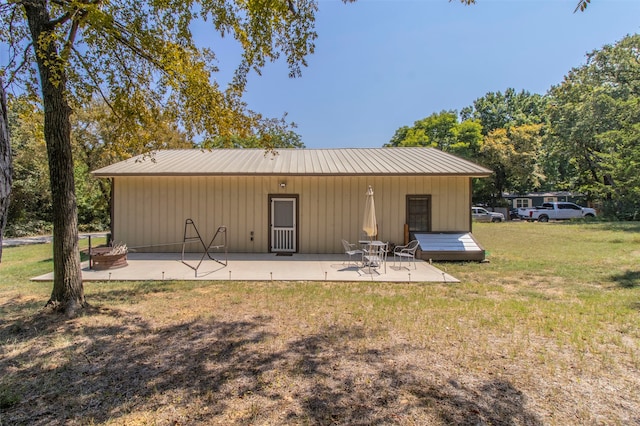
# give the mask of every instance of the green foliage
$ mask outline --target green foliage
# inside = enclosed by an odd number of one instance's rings
[[[234,136],[220,136],[202,143],[203,148],[209,149],[220,148],[264,148],[267,143],[269,144],[269,149],[282,148],[303,148],[304,144],[300,140],[299,135],[292,132],[296,137],[290,138],[290,134],[272,135],[268,143],[259,137],[253,136],[246,137]]]
[[[109,210],[109,199],[103,196],[99,186],[99,181],[91,176],[86,163],[82,162],[76,162],[74,170],[76,186],[76,199],[78,207],[78,224],[93,224],[96,229],[99,229],[110,223]]]
[[[3,69],[9,83],[22,83],[36,94],[38,82],[34,67],[24,66],[23,61],[35,63],[35,44],[44,52],[51,47],[57,47],[58,56],[43,57],[43,64],[49,68],[54,84],[66,84],[70,104],[74,109],[93,101],[96,95],[108,100],[111,108],[125,124],[163,109],[166,121],[178,123],[189,137],[202,136],[209,138],[234,135],[249,137],[274,124],[248,108],[241,97],[245,89],[248,74],[252,71],[259,73],[263,66],[282,57],[288,63],[290,76],[299,76],[307,55],[313,53],[316,35],[314,27],[317,4],[315,0],[248,2],[237,0],[216,1],[210,0],[175,2],[159,1],[143,2],[126,0],[118,2],[46,2],[45,10],[51,17],[50,31],[34,44],[27,26],[22,2],[13,2],[0,6],[0,41],[10,48]],[[238,64],[223,64],[234,72],[234,77],[228,87],[220,87],[214,78],[219,66],[214,52],[197,45],[191,33],[192,26],[204,22],[209,25],[211,38],[232,38],[243,50]]]
[[[8,99],[8,121],[12,145],[14,177],[8,219],[8,234],[14,233],[13,228],[17,226],[16,230],[28,222],[50,222],[52,207],[47,162],[46,147],[43,128],[43,113],[41,108],[34,98],[26,96],[15,97],[10,95]],[[36,225],[36,229],[42,227]]]
[[[532,188],[539,188],[544,177],[538,161],[540,157],[541,148],[541,124],[515,126],[508,129],[503,128],[495,130],[485,137],[478,157],[478,161],[495,172],[490,178],[475,181],[474,187],[474,203],[489,203],[494,206],[499,204],[503,192],[507,191],[525,193]]]
[[[524,90],[518,93],[512,88],[508,88],[503,95],[501,92],[489,92],[483,97],[479,98],[474,101],[473,106],[463,108],[461,112],[461,116],[464,120],[471,119],[478,120],[482,126],[483,135],[487,135],[493,131],[502,128],[507,129],[512,126],[519,126],[527,124],[539,124],[543,122],[545,117],[546,97],[538,94],[531,94]]]
[[[162,109],[145,109],[143,104],[136,113],[123,117],[112,110],[106,101],[92,101],[84,108],[77,110],[72,119],[72,140],[74,151],[76,192],[80,225],[90,225],[94,229],[104,229],[110,222],[111,186],[108,180],[95,178],[90,172],[104,166],[141,154],[147,154],[159,149],[171,149],[190,148],[194,146],[179,129],[177,123],[170,121],[173,116]]]
[[[549,112],[550,127],[548,148],[562,166],[558,173],[559,181],[587,193],[593,199],[603,200],[610,212],[619,212],[623,217],[634,216],[640,208],[640,179],[637,172],[640,162],[639,126],[640,116],[640,34],[626,37],[615,45],[608,45],[589,54],[585,65],[570,71],[561,84],[552,88]]]
[[[305,146],[300,135],[292,130],[282,130],[275,126],[272,130],[268,130],[257,135],[242,137],[237,135],[223,136],[219,136],[215,138],[204,141],[201,145],[205,149],[222,148],[264,148],[271,150],[281,148],[304,148]]]
[[[539,188],[544,177],[540,169],[538,161],[541,149],[541,125],[525,125],[513,127],[509,129],[496,129],[485,138],[480,157],[483,164],[495,171],[494,177],[495,197],[500,199],[500,194],[507,189],[514,192],[526,192],[530,188]]]
[[[60,238],[56,238],[56,276],[53,301],[60,294],[83,294],[60,290],[81,283],[75,267],[64,269],[63,258],[73,252],[68,246],[77,233],[75,215],[82,221],[105,223],[110,196],[107,181],[94,181],[88,172],[98,166],[162,147],[192,146],[185,141],[200,137],[206,139],[234,136],[249,139],[262,134],[254,143],[262,144],[297,143],[288,123],[267,119],[248,109],[242,98],[248,74],[281,57],[286,60],[291,76],[298,76],[314,48],[316,0],[254,2],[239,0],[190,0],[179,2],[156,1],[82,2],[64,0],[56,2],[5,2],[0,5],[0,42],[7,50],[0,65],[0,73],[9,85],[18,85],[33,97],[42,95],[43,109],[31,112],[33,119],[22,117],[13,127],[25,126],[18,134],[18,182],[14,195],[14,219],[19,221],[46,220],[53,215]],[[235,70],[234,78],[226,88],[220,86],[214,77],[218,64],[214,52],[196,45],[191,32],[192,26],[200,22],[209,24],[211,38],[232,37],[242,49],[241,61],[228,67]],[[72,110],[74,115],[74,142],[70,138],[69,126]],[[47,190],[46,162],[53,177],[48,183],[54,190]],[[48,158],[44,163],[45,148],[35,146],[46,139]],[[100,98],[107,106],[91,105]],[[92,112],[93,116],[83,116],[83,107]],[[47,118],[43,127],[42,110]],[[75,166],[70,151],[74,150]]]
[[[178,129],[176,124],[165,121],[165,114],[161,111],[141,111],[135,122],[125,122],[109,108],[105,102],[95,101],[76,111],[72,118],[72,140],[74,155],[74,173],[79,224],[84,230],[103,230],[110,224],[110,181],[93,177],[91,171],[115,162],[163,148],[192,148],[193,146]],[[37,101],[26,96],[9,98],[9,124],[13,136],[14,172],[14,185],[7,234],[17,236],[51,233],[51,200],[46,149],[43,131],[43,113]]]
[[[384,146],[391,147],[414,146],[422,146],[433,147],[465,157],[472,158],[478,154],[482,138],[482,129],[479,122],[472,120],[466,120],[459,124],[456,111],[443,111],[414,122],[413,127],[404,126],[397,130],[389,143]]]
[[[16,221],[18,220],[8,223],[6,230],[6,237],[21,237],[37,235],[51,235],[53,228],[51,221],[37,220],[28,220]]]
[[[456,133],[456,141],[448,147],[451,152],[466,158],[473,158],[477,156],[482,145],[482,126],[479,121],[471,119],[467,119],[458,124],[455,129]]]
[[[458,123],[455,112],[441,112],[415,122],[413,127],[405,126],[397,130],[394,136],[386,146],[432,146],[464,156],[494,170],[493,178],[474,181],[474,202],[498,205],[503,192],[522,193],[551,190],[556,191],[566,190],[584,193],[591,200],[598,200],[606,217],[640,220],[640,94],[640,35],[629,35],[614,45],[608,45],[587,55],[586,65],[571,70],[560,85],[554,87],[544,96],[510,88],[503,92],[490,92],[474,101],[473,105],[462,109],[460,116],[463,121]],[[589,2],[582,2],[582,11]]]

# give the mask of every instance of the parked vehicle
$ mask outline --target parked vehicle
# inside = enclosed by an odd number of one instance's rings
[[[547,222],[550,220],[567,220],[575,218],[592,218],[596,217],[596,212],[593,208],[582,207],[570,202],[550,202],[548,203],[544,203],[540,206],[532,208],[518,208],[518,214],[523,220],[532,221]]]
[[[491,212],[484,208],[480,207],[472,207],[472,216],[473,220],[481,222],[501,222],[505,220],[503,213]]]

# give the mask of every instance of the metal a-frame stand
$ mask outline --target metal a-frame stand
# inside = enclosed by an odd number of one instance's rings
[[[224,266],[228,265],[227,249],[226,226],[219,226],[209,244],[205,245],[204,241],[201,236],[193,220],[187,219],[185,222],[182,250],[182,257],[180,261],[195,271],[195,275],[197,278],[198,269],[206,257]],[[184,258],[186,243],[199,241],[204,249],[201,259],[195,267],[186,262]],[[210,252],[212,250],[219,250],[224,248],[224,261],[218,259],[212,256]]]

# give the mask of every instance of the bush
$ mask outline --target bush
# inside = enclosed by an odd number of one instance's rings
[[[4,237],[9,238],[16,238],[40,235],[50,235],[53,231],[53,227],[52,223],[44,221],[35,220],[29,222],[8,224],[5,230]],[[109,225],[101,222],[95,222],[88,224],[79,224],[78,229],[80,233],[93,232],[109,231]]]
[[[624,221],[636,221],[640,220],[640,205],[637,203],[626,201],[605,201],[602,205],[602,217],[607,218]]]
[[[98,232],[107,231],[110,229],[108,224],[107,224],[100,222],[92,222],[94,223],[83,224],[79,224],[79,232]]]
[[[5,230],[5,237],[13,237],[15,238],[28,236],[39,235],[51,234],[53,230],[52,223],[44,221],[38,220],[22,223],[16,223],[8,224]]]

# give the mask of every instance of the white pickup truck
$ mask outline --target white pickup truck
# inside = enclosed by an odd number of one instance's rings
[[[523,220],[532,221],[547,222],[550,220],[567,220],[575,218],[594,218],[596,215],[596,211],[591,208],[582,207],[570,202],[550,202],[546,203],[543,203],[542,206],[531,208],[518,208],[518,216]]]

